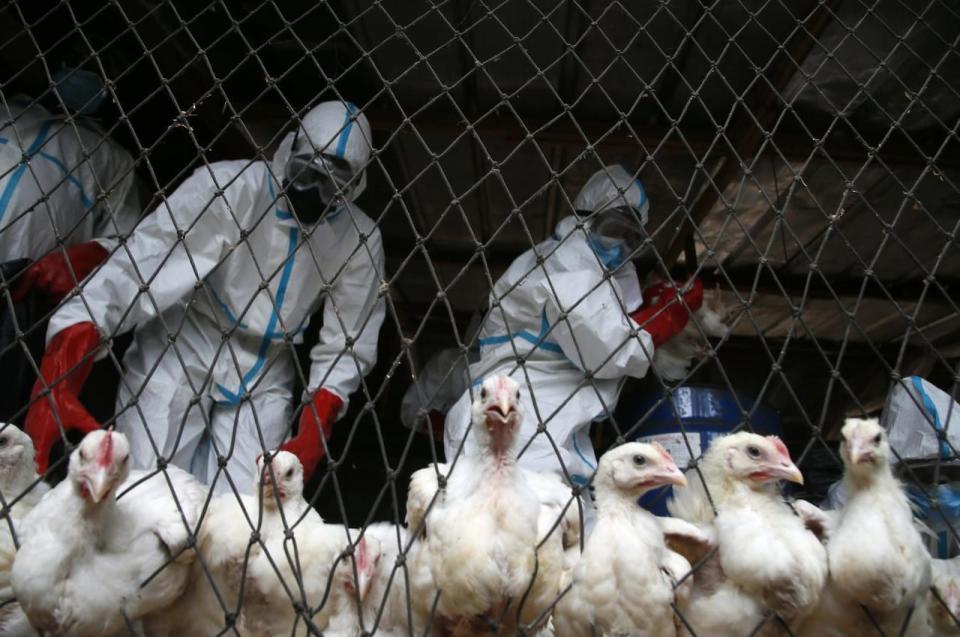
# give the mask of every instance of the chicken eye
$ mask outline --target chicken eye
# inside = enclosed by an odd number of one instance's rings
[[[748,455],[752,458],[759,458],[761,454],[760,449],[756,446],[751,445],[747,449]]]
[[[517,390],[516,395],[516,400],[519,401],[520,399],[520,392],[521,391]]]
[[[635,466],[642,466],[646,464],[646,458],[642,456],[638,455],[634,455],[636,456],[633,456],[633,462]]]
[[[480,396],[481,400],[486,400],[487,396],[487,392],[485,388],[481,388]]]
[[[880,444],[882,440],[882,435],[883,434],[879,433],[874,437],[873,441],[876,445]]]
[[[292,469],[288,469],[284,475],[285,478],[291,478],[293,474],[293,469],[291,468]]]
[[[0,448],[7,446],[9,439],[5,436],[1,437],[0,438]]]

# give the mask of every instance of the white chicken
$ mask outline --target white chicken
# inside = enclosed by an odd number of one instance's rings
[[[430,609],[422,601],[411,598],[408,592],[420,588],[428,588],[433,579],[428,568],[424,568],[425,561],[418,559],[417,553],[424,546],[419,542],[412,542],[405,528],[389,523],[373,523],[362,531],[363,553],[357,558],[358,572],[362,566],[370,571],[369,588],[362,592],[361,614],[341,612],[333,619],[325,634],[331,637],[356,637],[362,634],[373,634],[384,637],[402,637],[408,635],[423,635],[429,615],[421,614]],[[361,597],[353,584],[352,573],[348,570],[346,574],[352,576],[345,579],[341,576],[341,585],[345,585],[349,597]],[[416,568],[421,570],[418,576],[425,579],[419,587],[411,586],[411,578],[417,578]],[[411,605],[408,611],[408,599]]]
[[[885,432],[875,421],[851,421],[842,428],[841,456],[845,467],[844,478],[848,493],[848,501],[832,522],[828,542],[830,581],[817,613],[805,623],[803,635],[860,635],[879,634],[878,627],[886,634],[927,634],[925,622],[909,620],[920,615],[912,611],[930,586],[931,572],[930,558],[914,520],[910,504],[901,484],[893,475],[889,461],[891,453]]]
[[[571,580],[573,569],[580,557],[582,506],[580,499],[558,474],[521,469],[521,473],[539,501],[536,577],[521,610],[520,622],[535,631],[537,626],[542,626],[559,594]],[[425,570],[422,566],[429,561],[429,553],[424,540],[426,533],[423,520],[439,489],[439,481],[445,481],[450,465],[438,463],[417,471],[412,475],[407,498],[407,531],[419,534],[409,549],[406,561],[413,591],[417,592],[411,603],[416,627],[428,624],[434,597],[437,592],[429,568]]]
[[[927,593],[925,609],[927,625],[935,637],[943,637],[960,635],[960,557],[949,560],[936,559],[932,560],[932,589]]]
[[[167,612],[153,616],[145,624],[145,633],[151,637],[200,637],[230,632],[242,623],[241,585],[253,547],[251,538],[258,514],[257,499],[245,495],[225,493],[211,499],[197,535],[198,557],[194,563],[186,591]]]
[[[802,483],[802,476],[779,437],[742,432],[715,439],[699,464],[701,478],[692,470],[688,487],[674,490],[674,499],[667,504],[671,514],[693,523],[712,526],[718,552],[698,572],[686,618],[696,634],[716,635],[779,634],[782,628],[781,620],[793,626],[815,608],[827,577],[826,551],[819,540],[785,502],[777,488],[779,479]],[[765,621],[760,633],[751,633]],[[774,612],[781,618],[771,617],[768,611]]]
[[[332,567],[349,543],[345,526],[327,525],[302,497],[303,481],[302,463],[291,453],[280,451],[272,454],[269,464],[259,457],[254,497],[226,492],[212,499],[198,535],[199,558],[193,570],[189,590],[168,613],[151,621],[145,628],[150,637],[201,636],[237,631],[245,635],[306,634],[308,618],[313,630],[323,630],[342,602],[340,592],[346,589],[346,580],[354,575],[350,559],[340,559],[340,583],[331,586],[331,599],[319,609]]]
[[[558,474],[526,470],[523,474],[539,500],[537,566],[535,582],[524,604],[524,611],[521,615],[521,623],[529,625],[542,625],[541,614],[552,608],[560,593],[572,580],[573,570],[581,556],[581,542],[582,504],[579,498]]]
[[[129,445],[123,434],[100,430],[89,433],[70,457],[68,478],[44,496],[23,520],[24,539],[13,566],[13,587],[20,604],[34,626],[45,633],[68,636],[107,635],[129,632],[139,621],[164,610],[184,592],[195,552],[190,546],[206,490],[188,474],[171,466],[153,475],[129,470]]]
[[[0,634],[10,637],[35,634],[15,598],[11,584],[11,572],[18,545],[23,541],[21,520],[30,511],[49,488],[36,471],[34,446],[29,436],[12,424],[0,424],[0,490],[4,512],[0,519]]]
[[[540,502],[516,463],[515,446],[521,417],[518,384],[507,376],[496,376],[485,380],[472,407],[472,423],[470,434],[477,438],[479,454],[459,458],[435,498],[426,496],[427,503],[434,499],[431,509],[424,514],[423,496],[416,495],[417,488],[427,495],[436,482],[436,468],[429,467],[411,481],[414,498],[408,499],[408,520],[413,534],[423,525],[425,550],[422,554],[427,561],[433,578],[433,589],[415,591],[417,597],[431,603],[436,598],[435,629],[454,634],[474,634],[496,630],[503,634],[512,634],[523,620],[517,615],[538,614],[532,603],[527,607],[528,592],[534,587]]]
[[[675,555],[666,546],[663,529],[656,517],[638,505],[638,498],[650,489],[669,484],[686,485],[686,479],[669,454],[658,444],[628,443],[608,451],[600,460],[594,479],[597,520],[580,559],[574,570],[571,588],[555,607],[553,620],[557,637],[577,637],[582,635],[652,637],[673,637],[676,633],[672,605],[675,600],[673,580],[663,569],[667,561],[676,569]],[[688,524],[690,535],[701,535],[696,528]]]
[[[711,296],[706,294],[704,300],[681,332],[654,350],[653,367],[662,378],[668,381],[677,381],[686,377],[694,361],[704,355],[708,344],[703,337],[722,338],[730,332],[725,322],[727,311],[719,305],[719,293],[714,298],[716,307],[711,307]],[[644,294],[644,305],[655,304],[660,295],[666,290],[672,288],[672,284],[665,284],[654,277],[648,279]]]
[[[410,547],[406,561],[407,582],[410,589],[410,620],[414,628],[414,634],[423,634],[425,628],[438,623],[438,631],[441,627],[436,619],[434,605],[439,595],[432,573],[432,558],[427,541],[426,517],[440,496],[439,483],[445,482],[451,465],[443,463],[436,463],[416,471],[412,474],[407,494],[406,515],[406,531],[413,541]]]
[[[357,539],[357,533],[341,525],[326,524],[303,497],[303,468],[298,458],[289,452],[281,451],[274,454],[268,466],[258,461],[258,472],[261,478],[258,488],[262,511],[260,519],[254,521],[259,534],[248,565],[243,600],[243,625],[251,634],[274,635],[304,635],[326,630],[340,612],[354,619],[371,583],[379,549],[374,539],[374,547],[369,549],[364,539]],[[341,583],[335,586],[330,585],[331,578]]]

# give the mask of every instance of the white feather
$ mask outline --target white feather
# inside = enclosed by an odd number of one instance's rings
[[[35,451],[30,437],[12,424],[0,424],[0,494],[6,507],[6,515],[0,518],[0,635],[11,637],[27,636],[35,634],[26,617],[15,598],[11,583],[11,573],[18,544],[24,540],[22,520],[49,489],[37,473],[34,459]]]
[[[22,606],[34,627],[48,633],[73,636],[106,635],[128,632],[130,624],[162,612],[176,600],[186,588],[193,552],[186,546],[197,521],[206,490],[187,473],[173,467],[154,475],[133,471],[119,489],[112,487],[104,499],[95,504],[82,497],[76,481],[76,469],[84,464],[77,457],[78,449],[71,459],[70,476],[44,496],[24,520],[24,540],[13,567],[13,587]],[[121,434],[96,431],[88,435],[79,448],[84,450],[87,440],[113,436],[118,462],[128,448]],[[118,481],[125,471],[111,473]]]

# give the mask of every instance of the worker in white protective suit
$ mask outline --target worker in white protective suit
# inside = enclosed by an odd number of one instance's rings
[[[381,234],[373,221],[353,202],[366,188],[365,168],[371,153],[371,132],[367,118],[350,103],[336,101],[319,104],[305,116],[296,131],[285,136],[272,161],[223,161],[199,168],[142,223],[128,241],[85,286],[82,295],[66,304],[51,320],[36,396],[44,383],[53,387],[49,400],[41,398],[32,405],[25,429],[34,437],[42,470],[62,428],[87,430],[99,426],[75,399],[96,350],[108,336],[135,328],[134,341],[126,354],[117,405],[117,428],[129,437],[135,465],[149,469],[170,460],[220,490],[252,488],[256,456],[279,446],[290,429],[295,366],[293,348],[313,313],[324,308],[319,343],[312,349],[307,396],[295,437],[281,446],[300,457],[308,480],[323,456],[331,425],[345,412],[348,399],[375,363],[378,335],[385,313],[380,287],[385,275]],[[224,465],[229,481],[219,475]]]
[[[471,319],[464,334],[464,343],[469,344],[465,353],[459,348],[443,349],[433,354],[414,377],[412,382],[403,395],[400,411],[400,419],[403,425],[413,430],[423,432],[430,428],[440,439],[443,433],[445,416],[451,407],[457,402],[469,385],[468,365],[479,360],[479,346],[476,341],[484,315],[483,311],[477,311]]]
[[[552,236],[518,257],[496,283],[490,295],[490,310],[480,332],[481,361],[470,366],[471,387],[447,414],[444,441],[447,460],[452,461],[462,443],[466,454],[475,453],[474,437],[467,435],[473,393],[488,375],[509,374],[520,383],[524,417],[519,437],[520,464],[533,470],[560,472],[575,484],[585,485],[597,466],[589,434],[591,422],[608,416],[614,410],[624,378],[645,376],[656,347],[680,332],[702,301],[702,284],[692,280],[681,295],[661,294],[661,303],[645,308],[633,259],[645,243],[643,229],[650,208],[642,183],[617,165],[601,169],[588,180],[574,201],[577,214],[560,220]]]
[[[76,284],[105,259],[116,244],[116,238],[130,233],[142,213],[137,193],[133,159],[125,149],[109,137],[92,117],[108,99],[100,75],[82,68],[62,68],[54,73],[53,80],[58,99],[71,115],[53,114],[36,100],[21,95],[0,103],[0,263],[26,258],[34,263],[17,282],[16,295],[21,296],[30,291],[38,292],[51,302],[59,302]]]
[[[438,436],[442,434],[446,413],[459,399],[469,384],[467,368],[469,360],[473,359],[472,352],[466,355],[457,348],[448,348],[440,351],[430,358],[405,392],[401,402],[400,419],[405,426],[416,431],[424,432],[429,428]]]

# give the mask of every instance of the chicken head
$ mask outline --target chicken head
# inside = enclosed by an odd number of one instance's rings
[[[269,454],[265,454],[257,459],[257,463],[259,480],[255,487],[262,500],[264,507],[269,508],[275,508],[277,504],[302,495],[303,487],[303,466],[299,459],[292,453],[285,451],[276,451]],[[265,460],[268,455],[270,460],[268,465]]]
[[[788,450],[778,436],[763,436],[748,432],[740,432],[715,440],[707,454],[722,458],[724,471],[731,477],[754,484],[764,484],[779,480],[785,480],[803,485],[803,476],[792,460]]]
[[[890,456],[890,448],[885,432],[876,421],[868,420],[856,420],[847,423],[841,431],[842,440],[841,445],[841,456],[848,471],[860,474],[873,472],[878,468],[886,466]]]
[[[113,496],[117,487],[125,481],[130,472],[129,462],[130,450],[128,441],[124,435],[111,430],[95,430],[85,436],[76,450],[71,454],[68,474],[82,498],[94,504]]]
[[[521,422],[520,401],[520,391],[519,384],[508,376],[499,375],[487,379],[483,382],[472,407],[473,430],[482,448],[489,448],[496,457],[503,457],[513,448]]]
[[[658,443],[647,443],[631,442],[619,446],[606,452],[599,461],[595,483],[597,490],[614,490],[633,500],[652,488],[669,484],[686,486],[687,481],[670,454]]]
[[[960,589],[960,581],[955,577],[948,576],[935,579],[934,583],[939,599],[934,595],[932,591],[928,593],[926,602],[931,623],[939,634],[950,635],[960,635]]]
[[[12,424],[0,423],[0,485],[19,484],[29,484],[36,473],[34,458],[35,451],[31,438],[24,432]],[[9,496],[16,496],[20,494],[5,494]]]
[[[375,578],[382,553],[382,547],[380,541],[374,537],[364,535],[355,543],[352,558],[348,556],[343,559],[337,569],[337,574],[345,589],[349,595],[358,597],[361,601],[365,599]]]

